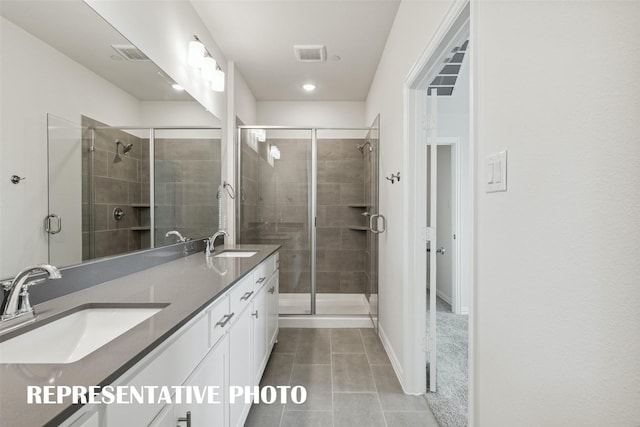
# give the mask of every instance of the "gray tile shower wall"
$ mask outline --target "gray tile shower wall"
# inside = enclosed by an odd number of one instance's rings
[[[275,243],[283,245],[280,252],[280,293],[308,293],[310,289],[311,267],[309,237],[309,193],[311,174],[311,139],[270,139],[265,143],[258,143],[257,151],[243,143],[241,171],[242,186],[241,217],[241,243]],[[317,293],[365,293],[367,233],[364,229],[365,172],[364,157],[355,147],[364,141],[360,139],[318,139],[317,199],[316,288]],[[269,162],[267,152],[269,145],[276,145],[280,152],[280,159]],[[243,135],[243,142],[248,139]]]
[[[145,163],[144,154],[148,149],[139,137],[121,130],[110,128],[105,124],[82,115],[83,139],[83,197],[82,201],[83,219],[83,260],[113,255],[149,247],[149,230],[140,230],[141,227],[149,223],[149,198],[143,198],[142,190],[144,178],[142,170]],[[116,208],[121,208],[125,215],[118,222],[114,217],[113,213]],[[125,145],[131,144],[131,149],[125,154],[122,146],[118,147],[115,141],[120,141]],[[95,150],[90,151],[92,137]],[[148,188],[148,176],[145,183]]]
[[[217,194],[221,181],[221,140],[217,139],[197,137],[195,134],[193,138],[155,138],[155,222],[156,228],[155,241],[162,245],[173,243],[174,237],[165,238],[166,231],[177,230],[187,237],[196,238],[212,235],[218,228],[218,203]]]

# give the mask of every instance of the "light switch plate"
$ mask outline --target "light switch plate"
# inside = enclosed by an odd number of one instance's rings
[[[487,172],[486,193],[506,191],[507,189],[507,151],[506,149],[487,157]]]

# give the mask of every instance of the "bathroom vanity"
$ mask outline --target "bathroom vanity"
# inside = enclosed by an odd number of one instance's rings
[[[69,363],[47,363],[47,358],[61,358],[45,346],[38,350],[37,363],[17,363],[20,358],[0,365],[0,404],[2,425],[38,426],[45,425],[62,425],[66,427],[154,426],[243,426],[251,406],[242,396],[231,405],[229,386],[251,387],[259,384],[278,332],[278,302],[279,258],[276,245],[240,245],[217,248],[213,257],[205,257],[201,252],[36,305],[37,321],[0,336],[0,353],[3,343],[19,335],[33,333],[40,327],[86,310],[114,309],[116,313],[153,309],[152,315],[115,338],[82,357]],[[138,386],[183,386],[214,387],[219,391],[215,404],[178,403],[104,404],[71,405],[68,397],[63,404],[27,404],[27,386]],[[53,281],[44,286],[56,286]],[[77,320],[78,328],[85,326]]]

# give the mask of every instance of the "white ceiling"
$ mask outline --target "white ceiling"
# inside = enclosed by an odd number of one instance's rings
[[[123,60],[115,61],[111,57],[117,54],[111,46],[115,44],[131,44],[81,0],[0,0],[0,14],[7,19],[123,90],[141,101],[177,101],[194,100],[185,92],[178,92],[171,88],[168,79],[158,74],[159,68],[151,61],[135,62]]]
[[[366,98],[398,7],[400,0],[210,0],[190,0],[228,60],[232,60],[247,82],[258,101],[362,101]],[[327,61],[320,63],[301,63],[296,61],[293,49],[295,44],[321,44],[327,47]],[[318,87],[312,94],[302,91],[302,83],[312,82]],[[336,55],[340,57],[339,61],[331,60]]]

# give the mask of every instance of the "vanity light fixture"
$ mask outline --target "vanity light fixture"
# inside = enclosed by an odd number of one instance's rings
[[[210,56],[206,56],[202,62],[201,72],[203,77],[206,81],[210,82],[213,80],[215,71],[216,71],[217,64],[214,58]]]
[[[200,69],[203,77],[210,86],[213,91],[220,92],[224,92],[225,82],[225,75],[223,70],[218,65],[216,61],[200,40],[197,35],[193,35],[193,40],[189,42],[188,57],[188,64],[193,67]]]
[[[201,68],[205,57],[205,52],[206,50],[203,43],[199,39],[198,37],[194,35],[194,40],[189,42],[188,53],[188,64],[195,68]]]
[[[304,84],[302,87],[305,91],[310,92],[314,91],[316,89],[316,85],[311,83],[306,83],[308,84]]]
[[[224,92],[225,84],[225,75],[223,71],[218,67],[213,73],[213,77],[211,81],[211,88],[213,91],[220,92]]]

